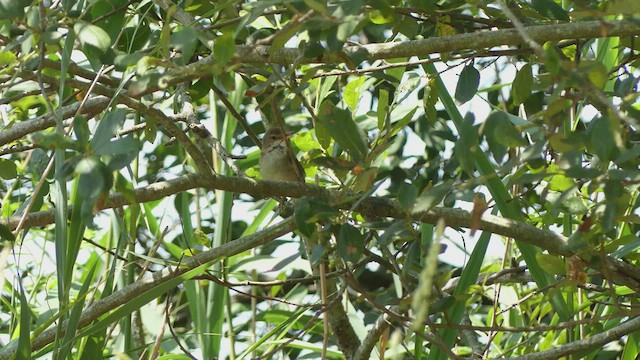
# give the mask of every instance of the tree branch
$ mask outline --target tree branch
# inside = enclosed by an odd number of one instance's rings
[[[640,316],[627,321],[622,324],[598,334],[592,335],[585,339],[579,340],[563,345],[555,346],[548,350],[538,352],[506,359],[510,360],[534,360],[557,359],[573,354],[589,350],[619,339],[622,337],[640,329]]]
[[[436,53],[461,51],[462,50],[483,50],[498,46],[509,45],[514,46],[524,44],[524,40],[518,30],[511,29],[478,32],[431,38],[421,40],[352,46],[348,46],[343,49],[343,54],[337,53],[327,53],[315,58],[305,58],[299,59],[302,55],[299,49],[285,48],[270,53],[270,46],[258,46],[254,47],[238,46],[238,61],[244,63],[263,63],[292,64],[297,61],[301,63],[344,63],[344,54],[370,61],[377,59],[386,59],[416,56],[423,57]],[[555,24],[524,27],[531,40],[540,43],[570,39],[609,37],[640,35],[640,24],[629,20],[607,22],[593,21],[574,23]],[[211,56],[189,66],[202,69],[214,61]]]
[[[295,221],[291,217],[280,223],[255,234],[231,241],[220,246],[183,260],[179,267],[168,267],[159,272],[148,275],[116,292],[95,302],[84,311],[80,317],[78,329],[84,328],[103,315],[171,280],[177,281],[176,285],[188,280],[198,274],[189,272],[206,264],[237,254],[266,243],[295,229]],[[44,331],[31,342],[32,351],[44,347],[55,339],[58,327],[54,326]],[[17,340],[5,348],[0,354],[0,360],[6,360],[13,356],[16,350]],[[62,330],[66,328],[63,323]]]
[[[133,199],[120,193],[111,194],[100,209],[121,207],[133,203],[141,203],[161,199],[167,196],[199,187],[203,188],[249,194],[257,198],[272,197],[286,197],[299,198],[303,196],[327,196],[329,202],[348,210],[354,205],[349,202],[343,202],[344,194],[327,190],[321,187],[310,184],[292,182],[270,181],[213,174],[190,174],[172,180],[159,182],[134,190]],[[577,255],[587,263],[589,267],[602,271],[611,271],[615,282],[629,287],[635,291],[640,293],[640,268],[610,256],[601,257],[597,252],[571,250],[566,237],[528,224],[487,214],[483,214],[477,229],[516,239],[539,247],[553,254],[568,256]],[[372,197],[362,200],[355,210],[374,217],[386,217],[398,219],[408,219],[433,224],[440,218],[444,219],[447,226],[469,228],[473,227],[471,214],[466,210],[447,208],[434,208],[427,211],[409,212],[391,200],[383,198]],[[24,227],[44,226],[54,222],[54,210],[31,213],[25,221]],[[15,229],[20,219],[17,215],[6,219],[0,219],[0,224],[6,226],[10,229]]]
[[[29,134],[55,126],[55,114],[48,113],[34,119],[15,123],[11,128],[4,130],[0,133],[0,146],[2,146],[20,139]],[[83,105],[81,113],[91,117],[95,116],[106,108],[110,100],[107,96],[97,96],[90,99]],[[63,107],[59,112],[60,116],[63,120],[75,116],[80,106],[80,102]]]

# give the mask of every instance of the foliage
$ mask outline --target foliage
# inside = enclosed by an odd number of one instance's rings
[[[170,1],[166,0],[22,1],[0,0],[0,83],[1,99],[0,173],[2,257],[0,359],[40,357],[87,359],[125,355],[130,358],[402,358],[433,359],[483,357],[636,359],[639,327],[635,294],[640,290],[638,209],[640,104],[638,100],[640,13],[636,0],[346,1]],[[307,175],[307,184],[262,181],[257,168],[261,133],[271,126],[285,126]]]

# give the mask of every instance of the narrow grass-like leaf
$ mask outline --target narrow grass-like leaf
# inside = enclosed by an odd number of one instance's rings
[[[483,152],[478,151],[473,153],[475,167],[486,180],[486,185],[490,192],[499,210],[505,217],[519,221],[524,221],[523,217],[516,207],[504,185],[496,173],[493,167],[486,156]],[[534,255],[539,251],[534,246],[516,241],[517,246],[522,254],[524,259],[528,266],[532,276],[539,288],[544,288],[551,283],[551,279],[540,267]],[[449,94],[441,78],[437,76],[438,72],[433,64],[425,64],[423,66],[426,72],[435,76],[440,98],[446,110],[451,117],[455,125],[459,126],[463,124],[464,120],[455,103]],[[570,313],[562,296],[559,292],[551,297],[551,302],[554,308],[563,320],[570,319]],[[430,355],[429,359],[434,359],[438,357]],[[452,346],[452,342],[446,342]]]
[[[277,336],[281,336],[287,333],[299,319],[303,317],[305,310],[304,308],[299,308],[294,314],[284,321],[274,327],[259,339],[258,339],[241,354],[236,360],[241,360],[248,356],[257,349],[268,341],[272,337]]]
[[[77,295],[76,300],[68,320],[66,331],[59,354],[58,353],[59,359],[65,359],[70,355],[73,344],[73,339],[79,326],[79,321],[85,302],[86,295],[88,294],[89,288],[94,279],[94,273],[96,269],[95,263],[89,270],[80,290]]]
[[[20,319],[19,324],[20,327],[18,345],[16,352],[16,360],[26,360],[31,359],[31,341],[30,337],[31,317],[31,310],[29,307],[29,303],[26,296],[22,281],[18,281],[20,305]]]

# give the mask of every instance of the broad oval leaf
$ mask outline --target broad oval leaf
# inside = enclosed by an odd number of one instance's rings
[[[321,107],[319,117],[322,123],[334,140],[343,148],[347,150],[355,161],[363,161],[367,154],[367,146],[365,142],[363,132],[351,117],[351,113],[347,110],[337,108],[331,101],[325,101]]]
[[[81,45],[93,49],[99,50],[103,54],[109,50],[111,46],[111,38],[102,28],[83,21],[79,21],[74,24],[74,30]]]
[[[224,64],[228,62],[232,59],[235,54],[235,44],[234,33],[230,31],[224,33],[214,42],[213,49],[213,55],[216,60],[221,63]]]
[[[101,119],[91,142],[92,149],[99,153],[101,152],[101,148],[108,145],[112,138],[121,127],[125,120],[127,111],[121,108],[119,108],[109,112]]]
[[[480,74],[476,68],[472,65],[466,65],[462,71],[459,77],[455,92],[455,99],[461,103],[465,103],[473,98],[473,97],[477,92],[479,84],[480,78]]]
[[[569,21],[570,19],[568,14],[562,7],[552,0],[532,0],[531,3],[532,7],[540,14],[545,17],[557,20]]]
[[[337,243],[338,254],[346,261],[354,263],[358,261],[364,250],[364,246],[365,236],[360,231],[360,230],[349,224],[343,224],[340,228]]]
[[[532,68],[530,64],[525,64],[517,73],[515,78],[513,82],[511,91],[514,105],[520,105],[532,94],[533,80]]]
[[[5,159],[0,159],[0,178],[7,180],[16,178],[18,174],[17,173],[17,167],[16,165],[13,161]]]

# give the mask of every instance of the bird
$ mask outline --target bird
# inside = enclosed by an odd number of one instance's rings
[[[269,127],[266,131],[262,143],[261,155],[259,162],[260,173],[263,179],[268,180],[298,182],[305,182],[305,174],[304,169],[293,153],[287,135],[283,129],[279,127]]]

